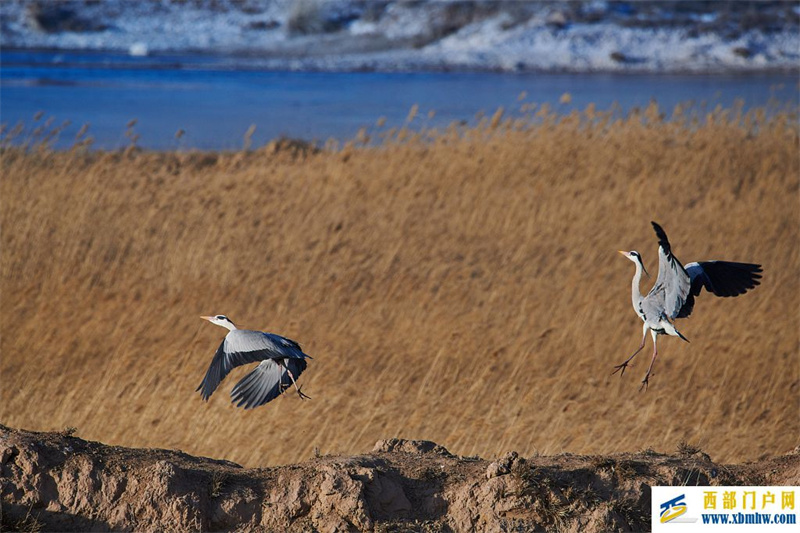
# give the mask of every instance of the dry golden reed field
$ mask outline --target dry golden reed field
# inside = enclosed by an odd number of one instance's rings
[[[321,453],[364,453],[380,438],[430,439],[459,454],[492,457],[513,449],[522,454],[605,453],[648,449],[670,452],[683,440],[698,445],[716,461],[737,462],[786,452],[800,444],[800,276],[800,207],[797,115],[721,110],[694,118],[680,112],[664,120],[655,106],[627,116],[594,110],[560,116],[544,109],[526,118],[487,117],[480,125],[439,131],[370,129],[371,140],[314,152],[286,143],[235,153],[98,152],[5,148],[2,153],[2,384],[0,423],[38,431],[76,427],[78,436],[119,445],[169,448],[259,466],[296,462]],[[664,336],[649,391],[638,392],[651,353],[651,342],[625,377],[610,374],[638,345],[642,327],[629,302],[633,265],[616,251],[638,249],[651,273],[657,272],[657,243],[649,221],[662,223],[680,260],[724,259],[764,264],[763,285],[740,298],[724,299],[702,294],[691,317],[678,326],[691,343]],[[240,327],[270,331],[298,340],[313,358],[300,381],[311,401],[289,394],[249,412],[232,407],[227,393],[248,368],[236,368],[206,404],[195,391],[225,331],[199,319],[200,314],[227,313]]]

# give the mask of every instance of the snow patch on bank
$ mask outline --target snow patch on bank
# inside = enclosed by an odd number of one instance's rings
[[[642,72],[791,70],[800,67],[800,11],[794,6],[767,5],[754,15],[724,3],[709,8],[707,4],[686,2],[670,9],[669,4],[591,1],[565,4],[505,2],[357,2],[352,0],[192,1],[153,0],[140,2],[109,0],[98,2],[14,0],[0,4],[0,47],[92,50],[125,52],[135,55],[197,53],[231,56],[231,62],[270,68],[330,70],[367,70],[464,69],[509,71]]]

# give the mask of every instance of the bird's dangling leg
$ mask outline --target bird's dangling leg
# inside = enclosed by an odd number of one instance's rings
[[[301,392],[301,387],[298,386],[292,373],[288,368],[284,361],[282,365],[287,372],[291,380],[294,385],[301,400],[304,399],[312,399],[305,394]]]
[[[652,359],[644,379],[640,388],[640,393],[643,388],[646,392],[648,385],[649,381],[649,377],[651,376],[653,366],[657,357],[657,338],[658,334],[654,331],[651,331],[653,339],[654,345],[654,349]]]
[[[648,329],[645,324],[643,327],[643,335],[641,343],[637,350],[623,363],[614,367],[615,369],[611,375],[615,374],[621,370],[621,376],[624,375],[624,372],[628,365],[631,360],[644,348],[646,339],[647,329]]]

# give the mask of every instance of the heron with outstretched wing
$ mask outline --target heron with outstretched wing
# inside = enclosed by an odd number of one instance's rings
[[[203,399],[207,401],[221,382],[233,368],[250,363],[259,362],[257,366],[234,386],[231,392],[232,402],[237,403],[237,407],[252,408],[265,404],[277,397],[293,385],[301,399],[310,398],[302,392],[296,381],[307,366],[306,359],[312,358],[304,353],[297,342],[279,335],[258,331],[238,329],[225,315],[201,316],[209,322],[227,328],[229,332],[219,347],[202,382],[198,388]]]
[[[630,362],[644,347],[648,329],[652,336],[654,348],[650,365],[641,386],[646,389],[657,354],[657,337],[664,334],[678,337],[689,342],[675,327],[674,321],[679,318],[687,318],[694,308],[695,299],[704,288],[716,296],[733,297],[743,294],[759,284],[762,270],[761,265],[757,264],[722,261],[706,261],[689,263],[684,267],[672,252],[666,233],[656,222],[651,222],[659,241],[659,267],[657,279],[654,286],[646,296],[642,295],[639,288],[642,273],[646,273],[640,253],[633,251],[620,253],[635,263],[636,269],[632,283],[632,302],[634,309],[644,323],[642,340],[638,349],[624,362],[616,367],[614,372],[624,372]]]

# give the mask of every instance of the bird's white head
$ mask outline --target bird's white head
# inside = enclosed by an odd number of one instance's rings
[[[201,318],[207,320],[212,323],[226,328],[231,331],[237,329],[233,322],[225,315],[215,315],[211,316],[201,316]]]
[[[641,266],[642,269],[647,276],[649,276],[649,274],[644,266],[641,256],[637,251],[623,251],[621,250],[618,252],[633,262]]]

